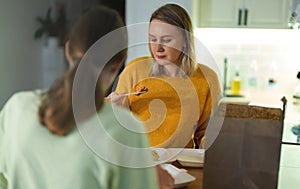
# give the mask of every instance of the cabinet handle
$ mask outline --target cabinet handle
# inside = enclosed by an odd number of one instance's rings
[[[241,25],[242,13],[242,9],[239,9],[238,14],[238,25]]]
[[[244,18],[244,25],[247,26],[248,13],[248,9],[243,10],[245,11],[244,15],[245,13]]]

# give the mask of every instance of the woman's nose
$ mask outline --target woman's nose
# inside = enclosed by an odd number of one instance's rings
[[[164,47],[160,44],[157,44],[157,52],[163,52],[164,51]]]

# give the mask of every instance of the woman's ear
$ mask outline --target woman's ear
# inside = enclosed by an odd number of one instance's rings
[[[71,56],[70,51],[70,43],[68,40],[65,44],[65,55],[68,62],[69,68],[73,67],[74,66],[74,62]]]

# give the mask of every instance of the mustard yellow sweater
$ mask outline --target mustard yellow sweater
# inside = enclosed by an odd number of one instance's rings
[[[193,147],[193,136],[198,146],[204,134],[206,127],[206,121],[211,112],[212,108],[216,105],[220,92],[220,87],[217,76],[213,70],[204,65],[200,64],[194,74],[190,78],[172,77],[149,77],[153,61],[151,57],[142,57],[133,60],[127,65],[121,74],[117,85],[116,92],[120,94],[136,91],[136,86],[145,86],[148,90],[147,92],[139,95],[132,95],[125,99],[124,106],[128,106],[132,112],[136,114],[145,124],[149,137],[151,145],[157,147]]]

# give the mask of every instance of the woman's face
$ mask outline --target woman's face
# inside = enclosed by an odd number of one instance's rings
[[[171,64],[175,64],[179,67],[181,63],[179,59],[180,56],[183,51],[185,43],[181,32],[179,28],[175,26],[166,23],[157,19],[153,19],[150,24],[149,27],[149,35],[150,49],[153,56],[158,63],[165,66]]]

